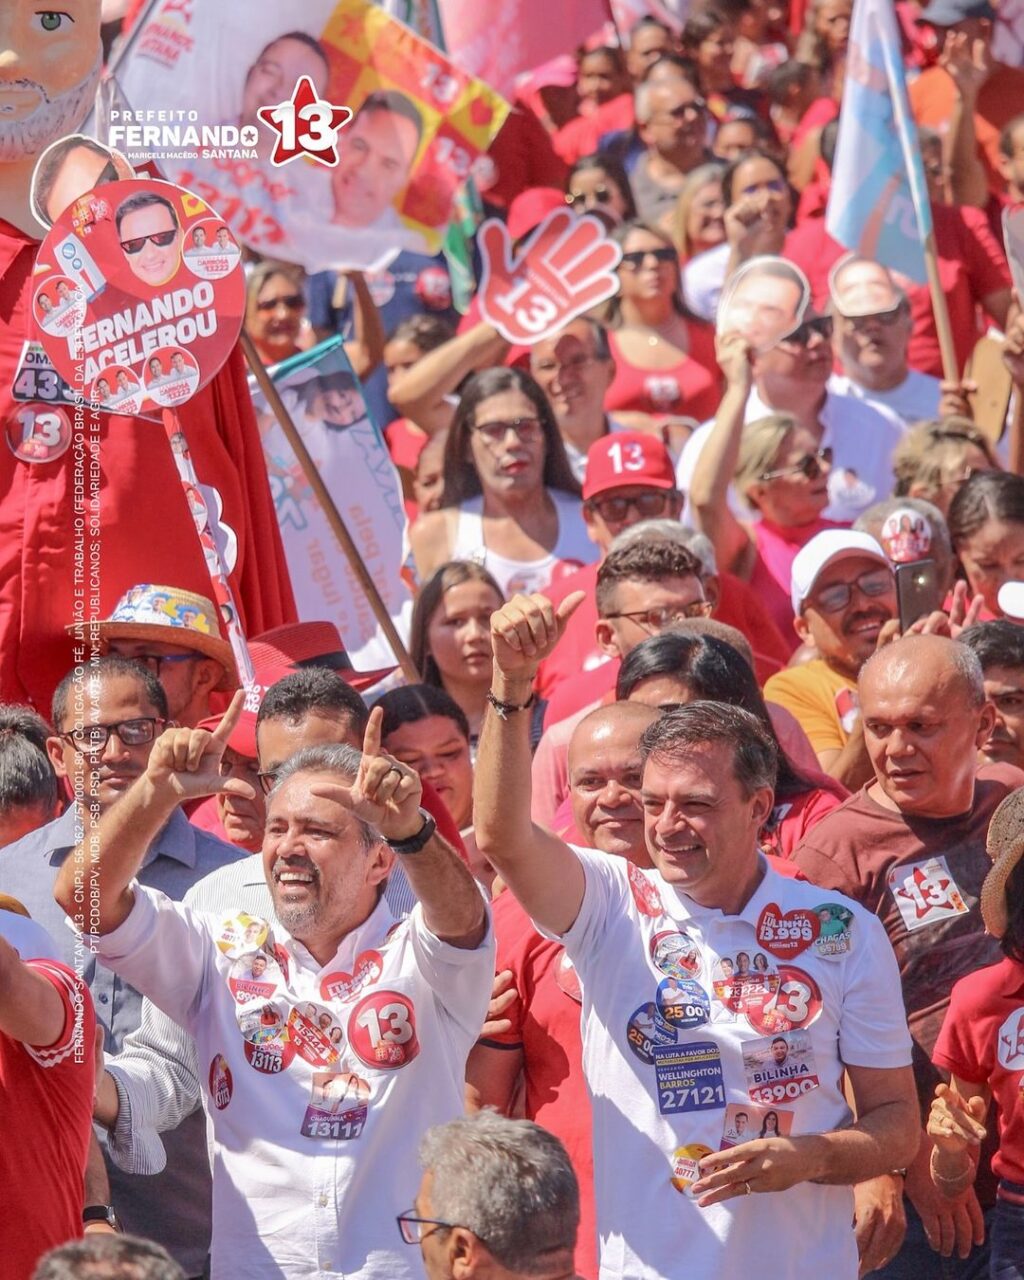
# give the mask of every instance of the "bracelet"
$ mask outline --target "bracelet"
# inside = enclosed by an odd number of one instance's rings
[[[499,717],[504,720],[508,719],[510,714],[529,709],[536,701],[536,692],[532,691],[527,701],[522,704],[515,704],[502,701],[495,696],[492,690],[488,690],[486,697],[487,702],[492,706]]]
[[[968,1155],[968,1163],[964,1170],[955,1176],[949,1177],[940,1174],[935,1167],[935,1157],[939,1148],[933,1147],[930,1159],[930,1173],[935,1182],[945,1186],[954,1187],[973,1181],[975,1171],[973,1163]]]

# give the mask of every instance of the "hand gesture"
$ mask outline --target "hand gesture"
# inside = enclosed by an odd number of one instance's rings
[[[736,252],[742,261],[758,253],[758,246],[763,236],[774,229],[782,202],[770,191],[764,190],[741,198],[727,208],[724,218],[727,242]]]
[[[752,346],[748,339],[736,331],[729,331],[716,336],[716,358],[728,385],[743,390],[749,390],[752,382],[751,354]]]
[[[402,840],[416,835],[424,824],[419,812],[422,794],[422,781],[415,771],[386,753],[381,746],[382,709],[376,706],[371,712],[364,735],[362,757],[355,781],[351,784],[322,781],[315,782],[310,786],[311,795],[336,801],[357,817],[372,825],[388,840]]]
[[[247,799],[255,798],[254,788],[240,779],[223,777],[221,773],[221,764],[228,740],[243,710],[246,691],[239,689],[217,728],[212,732],[197,728],[169,727],[155,742],[147,763],[146,776],[155,790],[168,792],[179,802],[221,793],[232,794]]]
[[[937,1086],[927,1124],[927,1132],[937,1148],[952,1154],[967,1151],[972,1147],[979,1147],[986,1135],[984,1120],[987,1109],[983,1098],[977,1097],[964,1100],[954,1087],[943,1083]]]
[[[978,390],[978,384],[972,380],[963,379],[959,381],[944,380],[940,384],[940,401],[938,415],[940,419],[958,416],[973,420],[973,411],[970,399]]]
[[[970,36],[967,32],[948,29],[939,62],[951,77],[965,102],[973,103],[991,71],[991,61],[987,40]]]
[[[477,234],[483,263],[483,276],[479,291],[481,317],[496,328],[508,342],[528,346],[552,335],[569,321],[617,292],[618,281],[614,271],[621,257],[621,248],[607,237],[600,221],[587,215],[579,219],[569,210],[557,209],[538,227],[513,263],[511,243],[506,225],[494,219],[484,223]]]
[[[806,1154],[799,1139],[774,1137],[752,1140],[707,1156],[700,1161],[700,1177],[690,1190],[701,1208],[751,1194],[785,1190],[809,1177]]]
[[[566,597],[556,609],[547,597],[539,593],[529,595],[517,594],[491,617],[491,633],[494,665],[506,678],[518,681],[531,681],[542,660],[551,653],[564,631],[569,619],[585,597],[585,592],[577,591]]]

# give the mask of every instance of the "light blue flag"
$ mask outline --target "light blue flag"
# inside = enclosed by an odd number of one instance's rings
[[[843,99],[826,216],[826,231],[844,246],[922,283],[927,280],[923,244],[933,227],[916,127],[909,108],[899,35],[892,0],[854,0]]]

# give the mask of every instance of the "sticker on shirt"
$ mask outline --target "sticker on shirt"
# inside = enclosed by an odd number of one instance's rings
[[[352,972],[335,971],[321,978],[320,989],[321,998],[325,1000],[336,1000],[344,1002],[354,998],[366,987],[379,980],[383,970],[383,960],[379,952],[371,950],[360,953],[356,960]]]
[[[921,514],[907,507],[899,507],[888,516],[883,524],[879,538],[889,560],[895,564],[915,561],[929,556],[933,538],[931,523]]]
[[[656,1004],[649,1002],[636,1009],[627,1023],[627,1042],[632,1052],[646,1065],[651,1066],[655,1064],[654,1049],[659,1046],[677,1044],[677,1035],[675,1029],[664,1020],[658,1010]]]
[[[397,1069],[406,1066],[418,1055],[420,1047],[417,1039],[415,1012],[413,1002],[399,992],[384,990],[370,993],[353,1010],[348,1023],[348,1038],[352,1049],[358,1058],[368,1066],[379,1069]]]
[[[656,996],[656,1005],[663,1019],[672,1026],[690,1029],[707,1023],[710,1019],[710,999],[702,987],[693,980],[668,977],[659,984]]]
[[[649,946],[651,959],[655,967],[670,978],[680,979],[691,978],[699,973],[702,963],[700,950],[696,942],[686,934],[678,931],[662,931],[652,936]]]
[[[562,992],[578,1003],[582,1004],[582,988],[578,973],[570,958],[563,948],[561,953],[555,965],[555,977],[557,985]]]
[[[217,1053],[211,1061],[208,1077],[209,1090],[211,1099],[217,1110],[224,1110],[230,1103],[233,1093],[233,1080],[231,1071],[223,1055]]]
[[[724,1078],[719,1046],[712,1042],[698,1042],[672,1046],[654,1047],[653,1052],[655,1063],[659,1110],[664,1114],[680,1113],[719,1109],[725,1106]]]
[[[798,1030],[745,1042],[741,1045],[749,1098],[754,1102],[768,1105],[793,1101],[818,1086],[819,1082],[810,1037],[806,1031]]]
[[[780,960],[792,960],[808,948],[818,936],[819,923],[817,916],[809,910],[801,909],[785,912],[775,903],[769,903],[761,911],[756,928],[757,943]]]
[[[811,1025],[820,1015],[823,1003],[820,989],[813,977],[800,968],[781,965],[778,971],[778,986],[774,994],[763,1002],[749,998],[745,1003],[743,1011],[752,1028],[764,1035],[773,1035]]]
[[[729,1105],[726,1109],[720,1150],[725,1150],[750,1141],[778,1136],[788,1136],[792,1129],[794,1114],[788,1111],[757,1107],[744,1103]]]
[[[236,915],[225,917],[222,921],[216,943],[219,950],[231,960],[238,960],[248,953],[262,948],[267,938],[269,928],[265,921],[242,912]]]
[[[891,870],[888,877],[888,885],[908,930],[912,931],[951,919],[958,915],[967,914],[969,910],[943,856],[937,856],[918,863],[902,865]]]
[[[284,976],[276,959],[266,950],[262,949],[244,955],[233,963],[229,974],[228,985],[239,1005],[255,999],[266,1001],[273,997]]]
[[[271,1002],[260,1004],[249,1002],[236,1008],[236,1019],[245,1042],[243,1048],[248,1063],[256,1070],[264,1074],[273,1075],[279,1074],[287,1068],[295,1056],[295,1046],[289,1036],[287,1020],[287,1006]]]
[[[641,914],[655,918],[664,914],[664,910],[658,890],[648,879],[641,870],[629,862],[627,870],[630,886],[635,903]]]
[[[1003,1067],[1012,1071],[1024,1070],[1024,1009],[1018,1009],[1007,1018],[999,1029],[997,1045],[998,1060]]]
[[[359,1138],[366,1121],[368,1104],[371,1090],[367,1081],[350,1071],[315,1072],[312,1079],[310,1100],[301,1127],[303,1137],[342,1140]]]
[[[59,406],[28,404],[18,407],[8,422],[6,432],[8,446],[13,454],[19,461],[31,464],[45,464],[60,458],[68,449],[72,440],[72,425],[67,413]]]
[[[300,1057],[313,1066],[326,1067],[335,1064],[339,1059],[344,1046],[344,1030],[330,1009],[312,1002],[305,1002],[292,1008],[288,1020],[288,1033]]]
[[[834,699],[836,711],[841,727],[846,734],[851,734],[856,726],[859,715],[859,706],[856,689],[844,688],[836,692]]]
[[[830,902],[815,907],[814,912],[819,921],[819,933],[814,944],[814,951],[822,958],[835,958],[849,953],[852,945],[852,933],[853,913],[847,908],[838,903]]]
[[[696,1143],[677,1148],[673,1153],[671,1159],[671,1183],[681,1193],[692,1196],[691,1188],[700,1178],[700,1160],[713,1153],[712,1149],[702,1144]]]
[[[749,1000],[760,1006],[772,998],[777,990],[779,981],[774,964],[763,951],[744,950],[736,953],[735,957],[723,956],[715,963],[712,978],[712,989],[717,1000],[733,1013],[743,1013]]]

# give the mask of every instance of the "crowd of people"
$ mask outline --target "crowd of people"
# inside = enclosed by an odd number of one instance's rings
[[[712,1280],[768,1267],[781,1280],[819,1270],[839,1280],[1024,1280],[1024,323],[1001,221],[1024,197],[1024,68],[997,60],[990,0],[900,0],[895,10],[957,366],[954,371],[929,288],[832,238],[825,223],[850,51],[852,0],[698,0],[681,20],[652,11],[524,75],[478,192],[519,252],[554,209],[595,217],[620,250],[614,296],[526,347],[511,343],[472,299],[460,315],[448,260],[403,245],[386,268],[315,273],[245,250],[245,332],[268,367],[340,335],[403,490],[414,604],[404,637],[412,670],[357,670],[335,623],[297,616],[239,354],[183,412],[199,477],[231,503],[232,577],[256,682],[244,687],[198,543],[158,426],[103,414],[104,604],[88,661],[71,612],[63,462],[7,458],[0,498],[0,1268],[3,1280],[224,1280],[346,1276],[366,1280]],[[79,59],[58,73],[34,44],[52,17],[14,0],[25,29],[0,25],[0,405],[12,414],[38,230],[25,223],[31,168],[47,130],[6,135],[4,98],[63,73],[87,83],[100,59],[99,0],[82,0]],[[360,138],[392,108],[384,92],[356,119]],[[105,43],[131,29],[121,6],[105,7]],[[38,196],[50,222],[61,216],[59,182]]]

